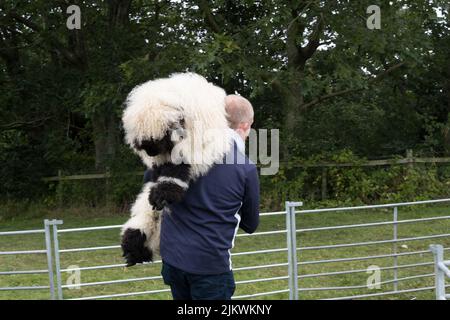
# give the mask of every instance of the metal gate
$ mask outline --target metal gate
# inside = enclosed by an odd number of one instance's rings
[[[0,252],[0,256],[15,255],[46,255],[47,269],[35,270],[4,271],[0,271],[0,276],[24,275],[43,274],[48,274],[48,283],[40,285],[26,286],[0,287],[0,291],[15,291],[24,290],[28,291],[35,290],[49,290],[49,299],[55,299],[54,288],[55,290],[54,279],[51,238],[51,226],[55,226],[56,220],[44,220],[44,229],[0,232],[0,237],[5,238],[9,236],[19,235],[24,236],[35,234],[43,235],[43,240],[45,247],[44,249],[32,250],[10,251],[6,251]],[[57,254],[57,250],[55,250],[55,254]]]
[[[450,278],[450,261],[444,261],[444,249],[442,245],[430,245],[430,249],[434,256],[435,266],[435,278],[436,296],[436,300],[445,300],[450,299],[450,294],[446,294],[446,281],[446,277]]]
[[[268,276],[236,281],[237,287],[261,283],[282,282],[283,286],[274,290],[267,290],[238,295],[232,298],[237,299],[259,298],[267,296],[294,299],[305,299],[310,292],[343,292],[368,288],[366,283],[361,283],[343,286],[307,286],[308,279],[326,279],[330,277],[343,277],[366,273],[368,268],[352,269],[342,269],[341,265],[350,262],[378,260],[389,261],[392,263],[380,267],[378,271],[392,271],[392,279],[379,281],[379,285],[392,285],[392,290],[357,294],[336,294],[326,299],[353,299],[379,297],[414,292],[431,291],[438,287],[440,293],[439,297],[448,297],[445,293],[446,284],[441,281],[434,286],[424,286],[405,289],[400,289],[399,285],[404,282],[435,277],[435,271],[406,277],[399,277],[399,271],[419,267],[434,267],[434,261],[400,264],[398,258],[419,255],[427,256],[432,254],[428,246],[413,251],[401,252],[398,244],[414,243],[419,247],[427,240],[433,239],[450,240],[450,233],[440,233],[403,237],[399,236],[399,226],[408,225],[419,225],[426,222],[450,220],[450,210],[448,215],[433,216],[410,219],[399,219],[399,208],[427,204],[450,203],[450,199],[434,200],[366,206],[300,210],[301,202],[286,202],[285,211],[261,213],[262,223],[266,217],[284,217],[285,229],[263,231],[252,234],[238,234],[237,238],[251,237],[255,238],[278,235],[281,240],[276,248],[258,248],[254,250],[232,253],[232,257],[258,257],[268,254],[285,254],[284,261],[271,261],[271,263],[253,264],[233,268],[235,274],[246,271],[281,269],[276,276]],[[148,281],[159,281],[162,287],[158,289],[132,292],[108,292],[104,294],[78,297],[73,299],[81,300],[132,297],[146,295],[152,296],[170,292],[170,288],[164,286],[160,275],[85,282],[75,284],[63,283],[62,275],[76,271],[104,270],[118,268],[123,268],[125,264],[117,263],[90,265],[63,268],[61,262],[67,254],[85,254],[91,252],[102,252],[119,249],[120,245],[116,244],[88,247],[61,247],[61,238],[69,234],[91,232],[99,233],[105,230],[118,230],[122,225],[62,229],[63,220],[44,220],[44,229],[34,230],[0,232],[1,237],[16,235],[40,234],[45,245],[45,249],[21,251],[2,251],[0,255],[46,255],[47,269],[39,270],[0,271],[0,276],[19,274],[48,274],[48,283],[36,286],[14,286],[0,288],[0,290],[48,290],[50,299],[64,299],[64,291],[72,288],[101,286]],[[391,212],[389,220],[381,221],[335,225],[330,224],[308,227],[303,222],[304,217],[318,215],[352,212],[363,215],[372,210],[387,210]],[[310,240],[305,244],[308,235],[319,235],[329,231],[335,234],[343,234],[345,239],[350,238],[351,232],[358,230],[367,230],[382,226],[391,228],[391,237],[382,239],[324,244],[314,244]],[[356,256],[351,252],[356,248],[375,248],[388,245],[391,252]],[[344,256],[322,259],[323,252],[339,251],[345,249]],[[339,266],[338,270],[332,270],[324,272],[315,272],[314,268],[318,268],[324,265]],[[449,263],[439,262],[440,270],[436,269],[437,276],[449,273],[441,268]],[[157,267],[162,261],[157,261],[151,264],[144,264],[137,268]],[[450,249],[442,247],[442,252]],[[319,222],[334,221],[330,219]],[[347,238],[345,232],[349,232]]]
[[[297,268],[305,269],[311,266],[317,266],[327,264],[343,264],[349,262],[372,261],[370,260],[386,261],[383,266],[377,268],[378,271],[390,271],[394,274],[389,280],[379,281],[378,285],[385,287],[392,284],[392,290],[371,292],[360,294],[351,294],[347,295],[340,293],[326,299],[335,300],[354,299],[380,297],[434,290],[435,286],[426,286],[403,289],[399,289],[399,285],[405,282],[435,277],[432,267],[434,265],[428,245],[424,245],[424,241],[434,239],[449,239],[450,233],[437,233],[415,236],[399,237],[399,226],[408,225],[418,225],[433,221],[444,221],[450,219],[450,210],[448,215],[435,216],[422,218],[400,220],[399,217],[401,208],[427,204],[450,203],[450,199],[385,204],[379,205],[302,210],[296,212],[297,219],[293,219],[294,223],[299,220],[302,216],[327,213],[332,214],[339,214],[343,212],[360,212],[367,215],[372,210],[382,210],[390,212],[390,219],[386,221],[380,221],[368,223],[354,223],[342,225],[325,225],[317,227],[295,229],[298,236],[297,246],[291,249],[298,254]],[[391,237],[378,240],[336,243],[323,245],[302,245],[302,236],[312,233],[337,232],[347,232],[351,230],[367,230],[382,226],[391,228]],[[315,278],[325,279],[329,277],[342,277],[348,275],[354,276],[363,273],[368,273],[368,268],[352,269],[345,270],[310,273],[293,274],[292,278],[299,280],[298,291],[302,295],[311,292],[343,292],[368,288],[367,283],[344,286],[302,287],[301,283],[308,279]],[[345,256],[329,259],[303,259],[301,254],[310,253],[310,255],[319,256],[319,252],[343,249],[347,250]],[[376,248],[383,245],[390,245],[390,252],[386,252],[357,256],[350,254],[353,248]],[[419,267],[429,267],[431,272],[402,277],[397,276],[400,271]],[[399,258],[419,256],[430,256],[429,261],[416,263],[398,264]],[[414,243],[420,250],[400,252],[399,247],[400,242],[404,247],[406,243]],[[450,251],[450,246],[442,249]],[[293,269],[295,273],[298,269]]]

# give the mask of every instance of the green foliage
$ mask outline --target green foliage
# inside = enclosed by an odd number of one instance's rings
[[[449,165],[433,165],[417,164],[413,166],[403,165],[394,165],[375,167],[365,167],[360,165],[366,160],[356,156],[348,149],[330,156],[323,155],[304,160],[298,159],[305,167],[281,167],[278,175],[272,176],[265,176],[261,177],[262,201],[262,207],[266,210],[276,210],[282,207],[285,200],[301,200],[311,205],[340,205],[369,204],[410,201],[449,197],[450,193]],[[337,164],[342,163],[349,163],[353,166],[339,167],[326,167],[326,189],[325,198],[322,197],[323,179],[322,181],[323,168],[306,167],[323,160],[328,159]]]
[[[0,198],[5,199],[41,199],[50,206],[81,203],[91,206],[109,203],[124,207],[131,201],[142,178],[124,173],[142,170],[139,160],[123,145],[120,118],[127,93],[136,85],[150,79],[188,70],[199,72],[231,93],[236,91],[250,99],[255,107],[255,128],[279,128],[289,162],[358,161],[402,154],[409,148],[424,156],[450,155],[450,94],[449,36],[448,9],[444,0],[390,1],[316,1],[296,2],[280,0],[258,1],[129,1],[103,1],[79,2],[82,14],[82,30],[66,29],[66,4],[60,1],[23,1],[3,0],[0,9],[0,181]],[[369,169],[364,167],[330,168],[328,174],[328,201],[371,202],[445,194],[449,190],[447,168],[419,166],[412,168],[397,167]],[[262,177],[265,207],[278,207],[287,197],[321,201],[322,170],[317,168],[282,167],[277,177]],[[49,185],[42,182],[41,177],[56,175],[59,169],[65,174],[104,173],[108,167],[112,175],[108,183],[100,180],[87,182],[73,181]],[[369,30],[366,26],[366,7],[377,3],[381,8],[381,30]],[[319,45],[307,60],[303,54],[316,31],[320,32]],[[389,73],[383,73],[400,62],[402,66]],[[436,8],[441,8],[441,16],[436,16]],[[322,17],[322,29],[316,22]]]
[[[109,174],[109,178],[70,180],[65,180],[50,183],[48,195],[43,201],[50,207],[91,207],[112,206],[122,210],[127,210],[129,206],[135,199],[142,185],[144,168],[140,163],[138,157],[133,154],[124,146],[119,150],[116,158],[108,164],[108,168],[106,172]],[[62,177],[69,175],[76,174],[76,172],[61,172]]]
[[[110,171],[111,177],[108,181],[106,193],[107,201],[122,209],[129,208],[129,205],[134,202],[136,196],[139,192],[142,186],[143,179],[144,167],[140,162],[140,159],[129,151],[128,147],[124,147],[119,150],[118,158],[111,164]]]

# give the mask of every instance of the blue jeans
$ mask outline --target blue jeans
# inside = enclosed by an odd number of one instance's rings
[[[174,300],[230,300],[235,290],[235,283],[233,273],[234,272],[230,271],[224,273],[212,275],[201,275],[185,272],[168,264],[163,261],[161,273],[165,284],[170,286],[172,294]]]

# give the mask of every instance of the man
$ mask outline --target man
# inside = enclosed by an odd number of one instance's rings
[[[228,118],[229,126],[242,138],[240,139],[235,139],[236,143],[237,143],[240,150],[245,150],[245,140],[248,138],[252,124],[253,124],[254,114],[253,108],[250,102],[246,99],[240,96],[236,95],[228,95],[225,100],[227,115],[228,113]]]
[[[165,283],[171,287],[172,296],[176,300],[229,300],[234,293],[235,285],[231,262],[231,250],[239,227],[248,233],[254,233],[259,223],[259,183],[256,166],[245,155],[245,141],[248,137],[253,120],[253,109],[249,101],[237,95],[226,96],[226,109],[230,126],[233,130],[235,143],[232,151],[233,164],[217,164],[210,169],[208,174],[191,183],[182,201],[170,206],[170,212],[165,213],[162,220],[160,242],[160,253],[163,261],[162,274]],[[147,170],[145,180],[149,180],[151,173]]]

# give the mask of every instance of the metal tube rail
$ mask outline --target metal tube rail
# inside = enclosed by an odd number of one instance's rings
[[[77,248],[63,249],[59,250],[60,253],[79,252],[93,251],[102,250],[118,249],[122,247],[119,245],[113,245],[111,246],[103,246],[95,247]]]
[[[394,221],[388,221],[368,223],[359,224],[343,225],[324,227],[311,228],[301,229],[296,230],[296,232],[305,232],[320,231],[333,230],[344,229],[364,227],[370,227],[377,226],[390,225],[408,223],[423,222],[439,220],[450,219],[450,216],[442,216],[440,217],[435,217],[418,219],[414,219]]]
[[[106,281],[94,282],[82,283],[78,284],[62,285],[62,289],[63,288],[84,287],[89,286],[105,285],[114,284],[127,283],[132,282],[147,281],[154,280],[158,280],[162,279],[162,276],[153,276],[151,277],[136,278],[128,279],[123,279]]]
[[[74,228],[60,229],[59,228],[58,233],[65,233],[78,232],[93,231],[113,229],[118,229],[122,227],[124,225],[111,225],[109,226],[88,227]]]
[[[296,219],[295,210],[297,206],[301,206],[304,204],[300,202],[295,202],[285,201],[286,215],[286,229],[288,230],[286,238],[287,247],[288,269],[289,281],[288,279],[289,295],[289,300],[298,300],[298,274],[297,253],[296,248],[297,244],[296,235]]]
[[[260,217],[269,216],[284,215],[285,215],[286,212],[284,211],[276,211],[276,212],[260,213],[259,217],[260,215]]]
[[[0,271],[0,275],[10,275],[27,274],[44,274],[48,273],[48,270],[23,270],[19,271]]]
[[[117,268],[122,268],[126,267],[126,264],[114,264],[112,265],[108,265],[90,266],[86,267],[72,268],[62,269],[59,271],[64,272],[69,272],[79,270],[79,271],[94,270],[104,269]],[[161,260],[158,260],[151,263],[148,263],[138,264],[135,266],[143,266],[153,264],[158,264],[162,262]]]
[[[395,207],[415,205],[432,204],[446,202],[450,202],[450,199],[438,199],[436,200],[431,200],[411,202],[396,203],[376,205],[356,206],[351,207],[329,208],[318,209],[300,210],[296,211],[296,213],[311,213],[332,212],[346,211],[359,210],[371,209],[382,208],[391,208]]]
[[[315,250],[326,249],[339,248],[359,246],[379,244],[393,243],[400,242],[405,242],[421,240],[432,239],[446,237],[450,237],[450,234],[440,234],[438,235],[425,236],[406,238],[401,238],[389,240],[370,241],[366,242],[352,243],[332,245],[313,246],[307,247],[300,247],[296,249],[298,250]]]
[[[102,230],[115,229],[119,229],[124,225],[110,225],[108,226],[88,227],[73,228],[61,229],[58,230],[58,233],[68,233],[74,232],[95,231]],[[273,212],[261,213],[260,216],[270,216],[279,215],[283,215],[286,213],[283,211],[276,211],[278,212]],[[1,231],[0,235],[2,235]],[[42,232],[44,232],[43,229]]]
[[[111,265],[105,265],[93,266],[74,268],[61,269],[60,271],[63,272],[71,272],[77,270],[81,271],[94,270],[104,269],[117,268],[121,268],[126,267],[126,264],[115,264]],[[243,267],[233,268],[233,271],[240,271],[253,270],[265,268],[280,267],[289,265],[286,263],[279,263],[277,264],[273,264],[257,266],[253,266]],[[158,264],[162,262],[161,260],[158,260],[151,263],[138,264],[135,266],[144,266],[149,265]]]
[[[63,249],[59,250],[60,253],[77,252],[93,251],[102,250],[106,250],[119,249],[122,247],[119,245],[114,245],[110,246],[89,247],[85,248],[75,248]],[[286,230],[276,230],[274,231],[268,231],[260,232],[252,234],[238,234],[237,237],[255,236],[260,235],[265,235],[278,234],[285,233],[288,231]],[[243,251],[242,253],[238,253],[240,254],[244,254]],[[70,229],[66,229],[64,230],[68,230]],[[58,232],[59,234],[59,229]]]
[[[249,255],[255,254],[272,253],[279,252],[283,252],[288,250],[288,248],[280,248],[278,249],[271,249],[252,251],[244,252],[232,253],[231,256]]]
[[[114,264],[112,265],[108,265],[90,266],[86,267],[72,268],[62,269],[59,271],[64,272],[70,272],[78,270],[80,271],[93,270],[107,269],[114,268],[121,268],[126,267],[126,264]],[[141,265],[139,264],[140,265],[135,265],[137,266]]]
[[[302,288],[298,290],[301,291],[305,291],[303,292],[312,291],[317,291],[336,290],[340,290],[361,289],[367,289],[367,284],[363,284],[365,285],[346,286],[334,287],[324,287]],[[433,277],[434,273],[430,274],[424,274],[406,277],[388,280],[380,282],[375,284],[379,285],[383,285],[398,282],[416,279],[419,278]]]
[[[55,285],[53,267],[52,245],[51,244],[51,233],[50,226],[56,221],[54,220],[51,221],[47,219],[44,220],[45,236],[45,240],[47,255],[46,253],[47,263],[47,267],[49,283],[50,291],[50,298],[51,300],[55,300]]]
[[[417,292],[424,291],[433,290],[436,288],[434,287],[421,287],[423,288],[406,289],[402,290],[385,292],[369,294],[355,295],[351,296],[347,296],[331,298],[321,299],[322,300],[344,300],[355,299],[371,297],[375,297],[389,295],[405,293]],[[450,285],[445,286],[450,288]]]
[[[276,231],[271,231],[257,232],[252,234],[240,233],[242,234],[237,234],[236,237],[243,237],[256,236],[265,235],[282,234],[287,233],[287,230],[274,230]]]
[[[439,268],[443,271],[446,276],[450,278],[450,269],[448,268],[447,267],[444,263],[440,262],[442,263],[438,263]]]
[[[265,268],[282,267],[288,266],[288,263],[277,263],[279,264],[274,264],[255,266],[241,267],[237,268],[233,268],[233,271],[243,271],[260,269]]]
[[[21,286],[19,287],[0,287],[0,291],[8,291],[25,290],[37,290],[48,289],[51,287],[47,286]]]
[[[366,273],[368,269],[358,269],[354,270],[347,270],[331,272],[320,273],[314,274],[310,274],[302,275],[298,276],[299,279],[308,278],[327,276],[340,275],[348,274],[361,273]],[[403,265],[384,267],[380,267],[379,270],[391,270],[397,268],[399,269],[404,268],[411,268],[425,266],[430,266],[434,264],[433,262],[424,262],[426,263],[422,263]]]
[[[271,281],[284,280],[290,279],[289,278],[289,276],[277,276],[279,277],[263,278],[258,279],[244,280],[237,281],[234,283],[239,284],[243,284],[254,283]]]
[[[34,230],[28,230],[14,231],[10,231],[0,232],[0,236],[18,235],[29,234],[38,234],[45,233],[45,230],[43,229],[38,229]]]
[[[0,252],[0,255],[14,255],[31,254],[45,254],[48,252],[45,250],[25,250],[23,251],[8,251]]]
[[[447,298],[445,287],[446,277],[450,278],[450,270],[448,269],[444,260],[444,249],[442,245],[430,245],[430,252],[433,253],[435,268],[434,266],[435,278],[435,288],[436,300],[446,300]]]
[[[93,251],[104,250],[119,249],[122,247],[119,245],[114,245],[110,246],[105,246],[76,248],[62,249],[58,251],[61,253],[80,252]],[[255,251],[244,252],[234,253],[231,255],[243,255],[248,254],[267,253],[281,251],[287,250],[287,248],[283,248],[285,249],[271,249]],[[43,250],[43,254],[47,251]]]
[[[233,300],[247,298],[258,297],[266,295],[271,295],[281,293],[286,293],[290,291],[289,289],[282,289],[284,290],[280,290],[267,292],[253,294],[236,296],[232,297]]]
[[[157,294],[158,293],[170,292],[172,290],[168,289],[163,289],[159,290],[145,291],[140,292],[124,293],[119,294],[103,295],[86,297],[70,299],[66,299],[69,300],[86,300],[103,299],[110,298],[123,297],[141,295]]]
[[[63,295],[61,274],[60,251],[58,237],[58,225],[64,224],[62,220],[55,220],[55,219],[51,221],[53,237],[54,255],[55,260],[56,282],[56,291],[58,300],[63,300]]]
[[[83,228],[70,229],[66,229],[58,230],[58,233],[81,232],[88,231],[105,230],[114,229],[111,227],[117,227],[115,226],[106,226],[104,227]],[[236,236],[237,237],[255,236],[264,235],[280,234],[285,233],[288,231],[286,230],[273,230],[275,231],[270,231],[258,232],[251,234],[241,233]],[[122,226],[117,226],[120,227]]]
[[[67,285],[63,285],[62,288],[66,288],[86,286],[104,285],[121,283],[141,281],[152,280],[158,280],[162,279],[162,276],[156,276],[154,277],[139,278],[131,279],[115,280],[111,281],[95,282],[80,284]],[[279,276],[281,277],[276,277],[257,279],[248,280],[236,281],[236,284],[242,284],[262,282],[282,280],[284,280],[288,279],[288,276]],[[146,291],[146,293],[155,293],[155,291],[149,292],[151,291]],[[94,298],[99,298],[100,296],[96,297]],[[159,290],[158,293],[160,292]]]
[[[394,207],[393,214],[393,223],[394,221],[393,228],[393,239],[392,248],[394,254],[398,253],[398,207]],[[394,291],[398,291],[398,281],[395,281],[398,277],[398,270],[399,269],[395,268],[393,269],[394,277]],[[393,257],[393,263],[394,267],[398,266],[398,256]]]
[[[431,251],[427,250],[420,250],[422,251],[417,251],[405,253],[389,254],[384,255],[366,256],[362,257],[342,258],[337,259],[321,260],[315,260],[303,262],[299,262],[298,265],[319,264],[323,263],[342,262],[355,261],[364,260],[368,260],[380,258],[386,258],[398,256],[416,255],[417,254],[428,253]],[[450,248],[446,248],[443,250],[449,250]]]

